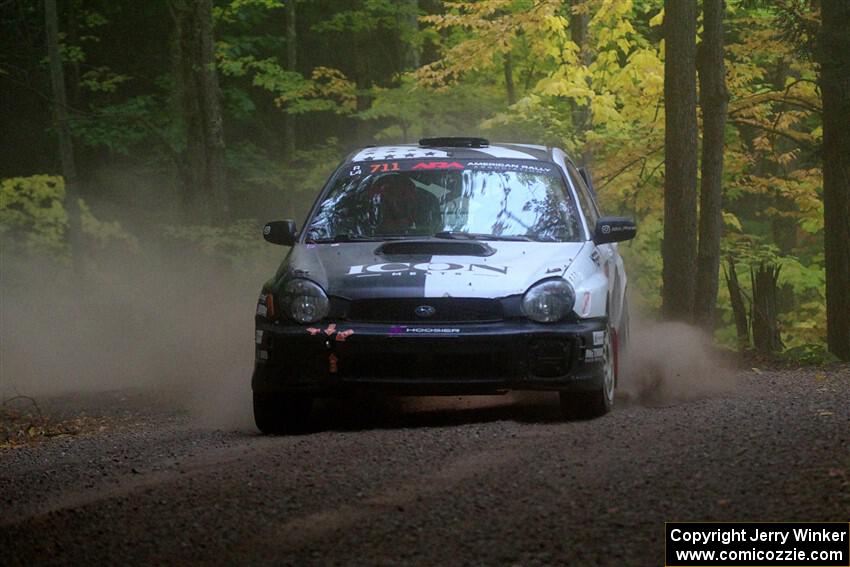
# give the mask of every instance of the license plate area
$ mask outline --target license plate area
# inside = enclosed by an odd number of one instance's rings
[[[448,339],[438,340],[420,340],[386,339],[379,345],[363,348],[348,348],[339,350],[339,370],[341,378],[355,380],[366,379],[389,380],[421,380],[454,381],[500,379],[514,375],[507,350],[491,343],[475,341],[471,342]]]

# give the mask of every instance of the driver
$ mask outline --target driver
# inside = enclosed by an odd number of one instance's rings
[[[373,214],[377,217],[376,232],[383,234],[405,234],[411,231],[421,234],[430,234],[440,219],[438,199],[428,191],[417,188],[409,176],[393,173],[379,177],[369,189],[370,198]]]

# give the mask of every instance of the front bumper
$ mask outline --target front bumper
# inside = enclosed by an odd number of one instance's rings
[[[273,323],[258,319],[256,329],[256,361],[252,384],[254,392],[309,392],[318,395],[329,395],[354,389],[376,389],[402,394],[471,394],[515,390],[588,390],[600,387],[602,374],[601,343],[607,321],[598,319],[552,324],[539,324],[524,320],[487,323],[393,325],[337,322],[303,326],[280,322]]]

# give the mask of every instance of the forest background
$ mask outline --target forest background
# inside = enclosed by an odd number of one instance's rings
[[[620,247],[628,265],[633,300],[646,314],[661,314],[665,199],[665,12],[662,0],[482,0],[475,2],[424,0],[157,0],[141,2],[3,0],[0,4],[0,120],[4,149],[0,154],[0,230],[5,290],[30,286],[34,271],[13,259],[38,259],[38,279],[53,282],[79,277],[120,287],[110,263],[118,256],[154,275],[172,251],[204,260],[205,271],[185,266],[198,279],[233,273],[253,289],[272,273],[282,250],[262,244],[259,227],[269,219],[296,218],[299,224],[328,175],[348,151],[367,144],[413,143],[423,136],[478,135],[492,140],[559,145],[590,170],[604,213],[636,217],[639,229],[635,242]],[[835,358],[826,349],[822,101],[815,41],[821,27],[820,4],[803,0],[727,0],[722,7],[727,116],[723,127],[721,266],[716,316],[709,325],[719,345],[749,349],[754,306],[751,276],[764,266],[778,271],[774,305],[778,340],[767,348],[793,360],[821,362]],[[702,10],[696,14],[697,57],[704,33]],[[733,311],[734,300],[743,301],[744,335]],[[740,295],[722,277],[734,270],[739,275]],[[56,61],[51,67],[49,40],[53,15]],[[711,295],[694,300],[715,304]]]

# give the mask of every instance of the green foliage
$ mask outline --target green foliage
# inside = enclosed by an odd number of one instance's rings
[[[273,218],[293,218],[301,221],[319,190],[323,187],[329,175],[338,164],[343,151],[337,139],[331,137],[324,144],[305,150],[299,150],[286,162],[275,158],[262,148],[250,142],[243,142],[228,147],[226,164],[238,181],[232,184],[233,195],[240,199],[258,199],[262,194],[271,203],[263,209],[263,214],[270,215],[265,220]]]
[[[342,155],[366,141],[411,142],[425,135],[482,134],[494,140],[556,144],[590,165],[604,212],[636,216],[640,228],[636,240],[620,247],[629,265],[629,285],[637,303],[652,311],[660,305],[664,165],[663,40],[662,0],[495,0],[426,2],[363,0],[332,3],[298,2],[297,69],[285,68],[287,0],[222,0],[214,8],[216,60],[223,101],[227,172],[232,200],[242,216],[300,217]],[[724,254],[734,258],[747,294],[750,267],[765,261],[781,264],[780,315],[783,338],[791,356],[818,359],[825,332],[820,104],[810,42],[820,24],[817,3],[726,0],[727,83],[730,94],[724,174]],[[76,28],[61,37],[62,56],[77,95],[70,121],[78,150],[94,171],[102,162],[129,163],[162,183],[159,196],[180,185],[175,166],[183,152],[181,111],[175,96],[178,87],[171,68],[173,30],[166,3],[147,3],[131,16],[109,4],[74,0]],[[65,226],[60,178],[33,176],[4,180],[0,204],[0,227],[5,241],[62,256]],[[257,243],[254,221],[240,221],[233,227],[172,227],[167,234],[191,250],[246,269]],[[735,345],[728,294],[721,280],[717,340]],[[14,65],[0,61],[0,81],[42,76],[43,50],[38,48],[25,78]],[[116,37],[147,15],[142,41]],[[583,45],[573,40],[579,15],[588,16]],[[291,154],[283,132],[295,123],[297,151]],[[6,51],[20,48],[8,25]],[[119,226],[111,233],[100,225],[107,241],[121,240]],[[122,193],[108,186],[98,188],[105,198]],[[50,161],[32,171],[46,171],[55,165]],[[409,67],[417,57],[423,63],[417,70]],[[508,104],[508,84],[516,102]]]
[[[315,67],[310,77],[306,78],[297,72],[286,70],[273,58],[258,60],[252,56],[234,57],[230,55],[227,45],[219,44],[219,67],[224,75],[234,77],[251,76],[253,86],[262,88],[275,96],[275,104],[290,114],[300,114],[325,111],[341,114],[351,114],[356,108],[356,86],[339,70],[326,67]]]
[[[59,176],[37,175],[24,178],[11,178],[0,180],[0,238],[3,254],[9,257],[36,257],[57,262],[62,265],[69,263],[69,251],[67,237],[68,217],[63,204],[65,193],[64,179]],[[262,225],[258,220],[241,220],[224,227],[197,225],[163,226],[159,231],[170,248],[216,262],[256,280],[266,276],[268,271],[280,254],[280,249],[258,245]],[[140,254],[141,249],[137,238],[130,234],[116,221],[107,222],[98,219],[81,199],[82,228],[88,250],[123,256]]]
[[[659,253],[663,232],[663,225],[661,215],[656,213],[641,217],[636,238],[629,244],[619,248],[626,264],[629,279],[628,286],[633,295],[635,307],[648,312],[655,312],[661,307],[660,287],[662,267],[662,261]]]
[[[223,105],[227,114],[238,120],[248,118],[256,112],[257,106],[246,90],[235,87],[227,87],[222,90]]]
[[[441,57],[416,72],[419,84],[436,90],[474,85],[484,90],[500,83],[504,55],[511,54],[519,92],[518,103],[494,113],[481,124],[496,133],[513,129],[532,134],[537,141],[565,146],[575,157],[590,158],[603,209],[612,213],[636,215],[640,228],[636,241],[621,248],[630,267],[630,284],[638,303],[655,310],[659,305],[663,203],[663,73],[664,47],[659,28],[664,18],[660,0],[587,0],[567,9],[558,1],[483,0],[479,2],[446,2],[446,11],[423,18],[443,37]],[[787,3],[754,7],[728,1],[727,83],[731,95],[725,164],[724,250],[735,258],[743,274],[763,260],[782,265],[782,340],[792,348],[822,344],[825,328],[823,286],[821,170],[815,150],[821,139],[818,115],[820,104],[815,69],[786,33],[789,17],[811,24],[818,14],[810,10],[789,16]],[[721,285],[719,339],[734,345],[734,332],[726,289]],[[580,12],[590,16],[584,46],[573,43],[570,28]]]
[[[4,179],[0,184],[0,233],[5,243],[28,252],[41,252],[57,256],[63,255],[66,251],[65,234],[67,218],[62,202],[64,197],[64,182],[61,177],[45,175],[37,175],[32,177]]]
[[[375,87],[371,90],[372,100],[370,108],[357,114],[358,118],[386,125],[374,134],[376,139],[397,142],[408,143],[430,135],[464,135],[475,129],[501,105],[501,94],[491,87],[463,85],[457,85],[437,91],[421,87],[411,76],[405,76],[398,87],[390,88]]]
[[[776,245],[764,242],[764,238],[741,235],[732,242],[727,241],[724,252],[727,257],[734,258],[745,298],[748,302],[752,296],[748,273],[762,263],[781,266],[779,285],[780,307],[784,309],[779,318],[784,344],[791,349],[821,344],[826,322],[824,287],[823,257],[818,254],[809,262],[805,262],[795,255],[783,255]],[[726,300],[726,290],[721,290],[720,311],[724,321],[732,321],[731,309]],[[731,346],[735,343],[734,333],[728,332],[723,334],[723,340]]]
[[[281,9],[285,6],[285,2],[281,0],[231,0],[222,6],[213,6],[213,18],[218,23],[252,23],[267,16],[268,11]]]
[[[103,105],[96,113],[78,114],[72,117],[70,124],[73,135],[86,145],[96,148],[101,147],[118,154],[129,155],[143,147],[146,153],[153,151],[158,154],[171,154],[179,143],[177,125],[163,114],[163,101],[159,96],[151,94],[128,98],[119,103]]]
[[[101,66],[85,72],[81,77],[80,86],[92,92],[114,93],[122,83],[132,80],[129,76],[115,73],[107,67]]]
[[[370,32],[383,29],[391,29],[397,26],[400,19],[418,14],[416,3],[404,2],[393,0],[364,0],[358,8],[339,11],[320,22],[312,26],[312,30],[319,33],[331,31],[347,33]]]
[[[270,246],[264,246],[258,241],[263,225],[255,219],[242,219],[227,226],[219,227],[204,225],[184,225],[164,227],[163,234],[168,240],[171,247],[191,256],[200,256],[218,263],[223,267],[246,278],[250,277],[257,281],[267,276],[269,268],[278,260],[282,249]]]
[[[841,362],[838,358],[827,350],[823,343],[806,343],[788,348],[781,354],[781,358],[786,360],[809,365],[819,365],[817,366]]]
[[[340,159],[340,155],[344,153],[341,148],[340,140],[334,137],[330,137],[323,144],[307,150],[300,150],[296,152],[294,162],[291,167],[287,168],[287,175],[291,182],[290,187],[296,191],[307,192],[305,196],[308,201],[306,205],[312,204],[312,200],[317,192],[325,183],[329,175],[338,164]]]
[[[14,253],[43,255],[67,261],[69,251],[66,236],[68,216],[63,204],[65,196],[65,186],[62,176],[36,175],[29,177],[8,178],[0,181],[0,231],[6,252]],[[97,219],[84,201],[80,200],[83,232],[89,242],[98,248],[116,247],[123,250],[135,251],[138,245],[136,239],[124,231],[119,222],[105,222]]]

